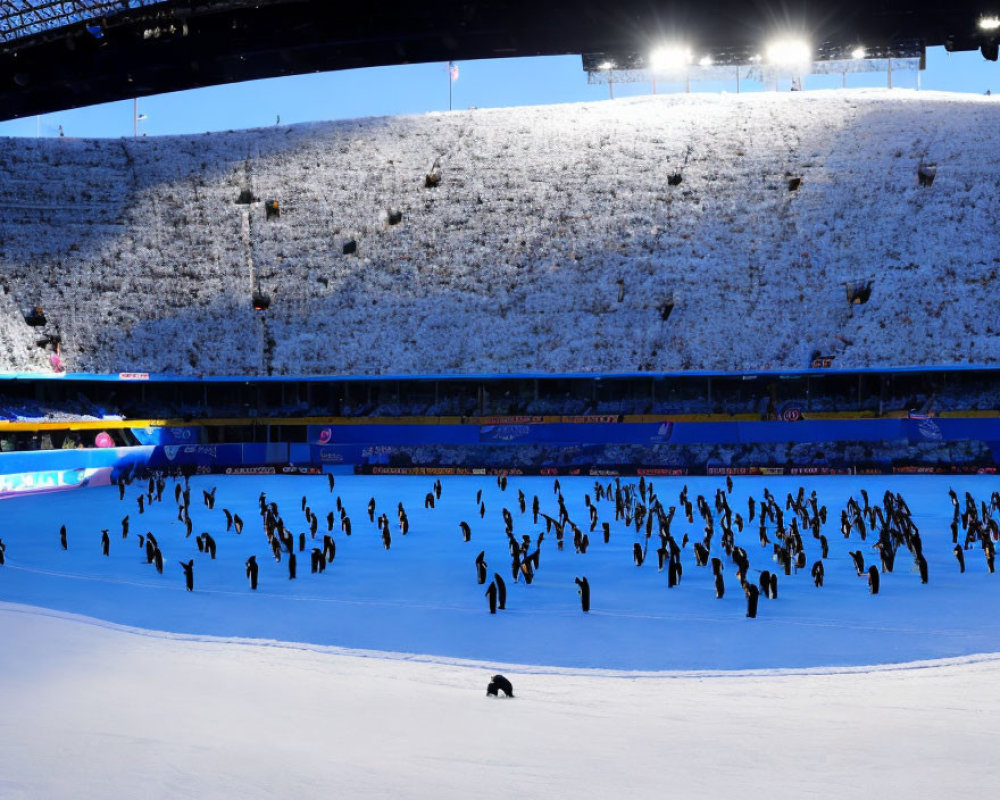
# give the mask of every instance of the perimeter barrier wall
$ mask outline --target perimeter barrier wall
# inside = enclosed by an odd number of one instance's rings
[[[0,453],[0,496],[113,484],[121,473],[147,469],[196,473],[252,474],[354,472],[403,474],[429,472],[455,473],[510,472],[528,474],[738,474],[886,472],[996,472],[1000,459],[1000,418],[909,418],[841,420],[679,422],[665,419],[658,422],[574,421],[552,422],[533,417],[489,418],[489,423],[395,424],[386,422],[307,425],[305,443],[206,444],[205,429],[197,425],[142,428],[141,446]]]

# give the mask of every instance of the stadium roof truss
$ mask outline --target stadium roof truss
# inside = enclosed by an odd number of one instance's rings
[[[98,21],[135,8],[159,4],[164,0],[118,0],[110,2],[72,0],[63,2],[33,2],[29,0],[8,0],[0,3],[0,42],[8,42],[74,24]]]
[[[810,37],[813,61],[843,58],[862,44],[870,57],[920,57],[926,46],[943,45],[950,50],[982,49],[984,56],[996,61],[1000,29],[1000,0],[761,0],[750,4],[743,0],[381,0],[377,3],[307,0],[0,0],[0,120],[176,90],[262,78],[331,70],[425,62],[521,56],[582,54],[587,71],[612,63],[616,69],[641,69],[660,40],[683,35],[716,64],[751,63],[765,39],[782,30]]]

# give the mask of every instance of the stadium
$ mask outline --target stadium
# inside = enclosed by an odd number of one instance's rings
[[[0,543],[0,676],[11,698],[0,727],[14,764],[0,776],[0,796],[317,796],[335,786],[350,796],[638,794],[789,796],[867,786],[922,795],[979,793],[996,772],[977,755],[997,702],[979,687],[997,677],[994,553],[1000,534],[1000,345],[991,303],[1000,259],[996,99],[967,93],[850,90],[650,95],[608,101],[334,121],[156,138],[0,138],[0,506],[6,523]],[[720,65],[754,65],[767,18],[818,32],[810,59],[833,63],[865,44],[868,57],[919,61],[932,45],[995,59],[1000,23],[988,7],[842,3],[837,15],[795,3],[752,13],[741,5],[552,3],[390,4],[382,17],[312,2],[140,2],[10,3],[0,13],[0,108],[6,120],[99,102],[262,77],[410,62],[576,53],[591,73],[650,69],[656,36],[683,23]],[[495,673],[512,679],[516,702],[481,697]],[[650,764],[672,754],[669,782]]]

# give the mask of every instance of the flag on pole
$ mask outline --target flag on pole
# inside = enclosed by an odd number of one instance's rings
[[[459,76],[459,69],[458,65],[453,62],[449,61],[449,72],[451,81],[457,81]]]

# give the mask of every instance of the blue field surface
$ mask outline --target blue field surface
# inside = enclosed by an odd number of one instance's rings
[[[560,552],[553,532],[544,537],[534,583],[513,582],[501,508],[513,513],[515,535],[536,537],[546,526],[532,524],[531,499],[537,494],[544,514],[558,512],[552,478],[511,477],[505,492],[492,477],[446,477],[435,509],[423,508],[434,478],[338,476],[332,492],[325,477],[202,476],[191,479],[192,537],[178,519],[171,478],[162,499],[139,514],[136,499],[146,485],[129,485],[124,501],[114,486],[11,499],[0,504],[7,564],[0,568],[0,600],[48,608],[141,628],[185,634],[262,639],[456,659],[577,668],[650,671],[821,667],[901,662],[996,651],[1000,635],[1000,576],[989,574],[980,547],[966,551],[967,571],[962,575],[951,548],[949,487],[988,502],[998,482],[988,477],[736,477],[728,502],[746,518],[748,496],[760,499],[766,486],[780,503],[801,484],[828,508],[826,586],[815,588],[807,569],[819,556],[819,543],[805,532],[807,568],[787,577],[780,573],[778,600],[761,599],[757,619],[746,619],[746,601],[716,533],[712,553],[725,561],[726,597],[716,600],[712,569],[696,567],[691,544],[683,548],[681,585],[667,589],[667,572],[657,570],[655,533],[644,566],[633,565],[633,543],[644,538],[615,518],[613,501],[598,502],[599,520],[611,522],[610,543],[603,543],[599,522],[586,554],[575,553],[570,534]],[[892,574],[883,574],[880,595],[869,595],[866,578],[858,577],[847,551],[861,549],[867,563],[878,563],[873,537],[844,539],[839,530],[840,509],[864,487],[875,504],[886,489],[903,494],[922,535],[931,580],[922,586],[911,556],[901,548]],[[276,503],[289,530],[309,536],[301,499],[320,517],[318,540],[298,555],[298,578],[289,581],[286,554],[276,563],[268,545],[257,503],[260,492]],[[350,538],[335,524],[336,557],[323,574],[310,574],[308,549],[320,542],[339,495],[353,523]],[[692,500],[701,493],[711,505],[723,478],[653,478],[653,487],[664,506],[674,505],[684,484]],[[491,616],[473,562],[484,550],[490,577],[497,571],[507,583],[507,609]],[[589,531],[584,495],[594,496],[594,478],[560,478],[570,517]],[[749,553],[752,579],[760,569],[776,570],[770,548],[760,548],[755,522],[735,538]],[[137,536],[152,530],[165,557],[163,575],[147,564]],[[388,551],[365,510],[371,497],[389,520],[393,537]],[[693,525],[678,512],[671,529],[676,538],[701,539],[703,524],[696,509]],[[592,590],[592,611],[583,614],[573,578],[586,575]],[[217,560],[198,552],[195,537],[206,530],[218,541]],[[243,564],[253,554],[261,566],[259,589],[250,591]],[[244,517],[244,533],[227,532],[223,507]],[[195,591],[186,592],[180,562],[194,558]],[[409,519],[409,534],[400,536],[396,506],[402,501]],[[101,528],[110,529],[110,557],[101,556]],[[202,491],[217,487],[214,511],[203,505]],[[460,520],[472,526],[471,542],[462,542]],[[528,513],[518,511],[517,489],[527,495]],[[59,526],[67,526],[68,550],[60,547]],[[482,489],[486,513],[481,519],[475,495]],[[121,538],[121,518],[130,517],[129,537]]]

